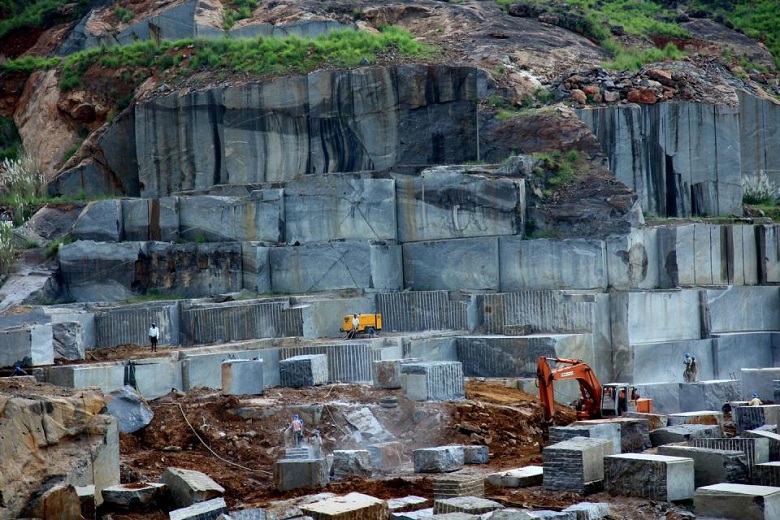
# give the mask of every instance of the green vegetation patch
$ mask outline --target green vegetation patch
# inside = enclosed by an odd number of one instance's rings
[[[0,161],[7,159],[15,159],[20,152],[22,143],[16,127],[11,117],[0,116]]]
[[[61,0],[0,0],[0,17],[6,18],[0,22],[0,39],[14,29],[22,27],[43,25],[46,19],[56,19],[60,21],[75,20],[81,17],[86,11],[90,0],[76,0],[74,9],[66,16],[61,15],[60,6],[65,3]]]

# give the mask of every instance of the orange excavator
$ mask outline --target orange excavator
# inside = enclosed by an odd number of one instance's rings
[[[635,387],[627,383],[611,383],[601,386],[592,368],[581,360],[540,356],[537,363],[537,378],[541,402],[544,412],[545,422],[550,423],[554,415],[554,395],[553,382],[559,380],[578,380],[581,396],[576,407],[577,420],[595,419],[621,415],[629,410],[648,413],[652,412],[652,399],[640,397]],[[550,361],[558,365],[555,369],[550,367]]]

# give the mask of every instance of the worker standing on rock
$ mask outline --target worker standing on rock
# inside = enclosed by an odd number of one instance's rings
[[[356,337],[358,331],[359,325],[359,318],[357,314],[353,314],[352,324],[352,328],[348,334],[347,338],[352,339]]]
[[[758,393],[752,393],[752,398],[748,403],[749,406],[760,406],[763,404],[760,398]]]
[[[322,439],[320,433],[318,429],[314,429],[310,440],[311,450],[311,457],[317,459],[322,458]]]
[[[299,447],[301,445],[303,438],[303,422],[300,418],[298,414],[295,414],[291,422],[290,427],[292,431],[293,435],[294,443],[295,447]]]
[[[151,352],[157,352],[157,343],[159,334],[159,330],[156,325],[156,323],[152,322],[148,333],[151,346]]]
[[[684,382],[688,383],[692,383],[697,381],[698,368],[698,364],[694,356],[686,353],[684,361],[685,368],[683,376]]]

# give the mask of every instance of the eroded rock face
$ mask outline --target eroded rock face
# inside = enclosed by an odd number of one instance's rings
[[[9,519],[24,516],[39,516],[42,507],[48,511],[55,504],[67,513],[73,506],[74,487],[94,484],[99,503],[100,491],[105,487],[119,483],[119,439],[116,419],[100,413],[105,405],[102,393],[88,390],[72,392],[30,382],[4,380],[0,380],[0,456],[3,462],[0,474],[0,519]]]

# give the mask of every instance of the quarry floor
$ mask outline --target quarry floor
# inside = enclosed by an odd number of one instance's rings
[[[230,510],[267,506],[269,502],[324,491],[342,494],[355,491],[386,499],[415,495],[433,499],[431,477],[414,473],[411,458],[413,449],[450,444],[487,444],[490,451],[489,465],[469,465],[463,470],[472,473],[488,473],[542,463],[543,432],[541,426],[542,412],[537,396],[506,386],[504,381],[473,379],[466,382],[466,400],[447,402],[416,402],[405,398],[401,390],[381,390],[368,385],[334,384],[298,389],[275,387],[267,388],[263,396],[248,398],[224,396],[216,390],[198,389],[185,393],[175,391],[150,403],[155,413],[152,423],[134,434],[121,434],[121,482],[157,481],[167,467],[181,467],[205,472],[225,488],[225,498]],[[335,449],[358,449],[362,447],[355,438],[343,413],[360,404],[368,405],[385,429],[404,445],[405,462],[392,472],[372,477],[332,483],[322,490],[296,490],[280,494],[274,487],[273,463],[284,454],[284,431],[297,407],[321,404],[319,424],[306,426],[320,428],[325,455]],[[558,510],[582,501],[612,503],[614,519],[637,520],[650,518],[676,520],[691,517],[692,504],[671,505],[637,498],[613,497],[603,492],[583,497],[579,494],[544,490],[540,486],[522,489],[498,488],[486,484],[486,497],[497,500],[508,506]],[[149,348],[128,345],[101,351],[99,361],[149,356]],[[167,512],[160,510],[126,514],[111,513],[112,520],[168,519]],[[559,406],[556,424],[567,424],[575,419],[573,409]],[[379,407],[379,399],[393,394],[399,400],[396,408]]]

